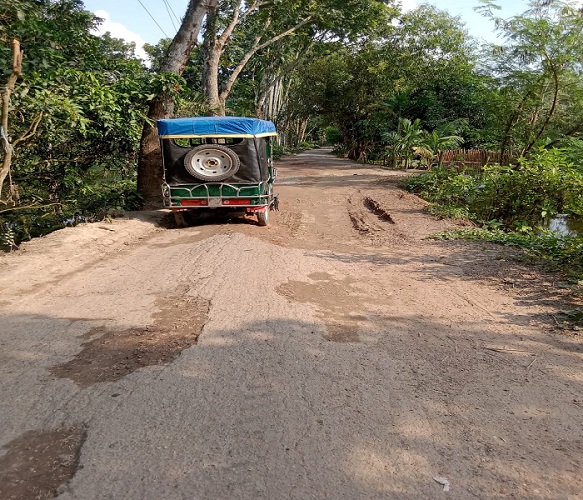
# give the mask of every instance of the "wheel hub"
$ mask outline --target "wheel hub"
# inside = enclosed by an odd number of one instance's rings
[[[193,156],[192,163],[194,169],[206,175],[219,175],[229,170],[232,166],[232,162],[228,155],[221,151],[212,149],[207,149],[209,150],[202,151]]]

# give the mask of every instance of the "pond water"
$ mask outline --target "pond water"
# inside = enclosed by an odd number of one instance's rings
[[[571,218],[566,215],[558,215],[547,222],[545,228],[553,232],[559,233],[564,235],[579,236],[583,235],[583,218],[575,219],[576,218]]]

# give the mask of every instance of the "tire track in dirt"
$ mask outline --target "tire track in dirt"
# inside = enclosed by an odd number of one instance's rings
[[[382,220],[390,223],[391,224],[395,224],[395,222],[389,213],[380,205],[378,201],[375,200],[369,196],[364,198],[364,206],[377,216]]]
[[[368,194],[364,197],[360,192],[356,195],[349,197],[347,201],[347,211],[353,228],[362,236],[367,238],[368,242],[377,247],[383,245],[393,245],[409,241],[409,237],[403,232],[397,219],[391,214],[391,210],[387,205],[387,199],[379,201],[374,194]]]
[[[366,208],[366,201],[361,196],[353,197],[348,198],[348,214],[355,230],[361,233],[367,234],[384,231],[386,229],[377,222],[370,219],[368,211],[363,210],[363,207]]]

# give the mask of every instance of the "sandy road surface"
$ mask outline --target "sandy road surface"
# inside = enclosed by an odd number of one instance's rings
[[[247,221],[215,221],[183,229],[165,228],[163,212],[66,229],[25,245],[25,249],[0,259],[0,498],[42,498],[56,492],[61,499],[369,499],[472,498],[583,499],[583,444],[582,341],[576,333],[553,329],[553,313],[578,305],[556,294],[549,281],[514,260],[500,247],[428,240],[424,237],[454,226],[423,213],[423,202],[397,188],[396,173],[354,165],[319,152],[307,153],[281,162],[278,189],[282,204],[266,229]]]

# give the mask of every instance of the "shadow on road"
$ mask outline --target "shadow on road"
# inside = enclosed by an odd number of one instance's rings
[[[543,332],[521,343],[519,335],[497,335],[475,323],[456,327],[404,312],[401,317],[369,316],[355,325],[360,342],[325,342],[323,324],[275,318],[247,323],[230,332],[207,328],[199,341],[163,370],[147,366],[130,375],[127,382],[99,383],[88,389],[75,391],[65,402],[53,397],[67,381],[50,378],[47,370],[78,352],[84,339],[71,334],[65,319],[42,316],[4,316],[2,400],[19,402],[14,406],[4,405],[0,414],[3,424],[0,443],[4,444],[45,421],[53,428],[73,422],[87,423],[87,439],[81,451],[81,466],[63,498],[84,498],[100,483],[100,498],[109,496],[129,498],[235,498],[274,498],[274,492],[285,492],[287,498],[436,498],[442,489],[432,478],[440,475],[450,481],[454,498],[478,497],[551,498],[576,496],[583,485],[578,471],[583,443],[577,435],[581,413],[580,383],[572,376],[580,371],[580,352],[555,346]],[[35,344],[27,336],[37,330]]]

